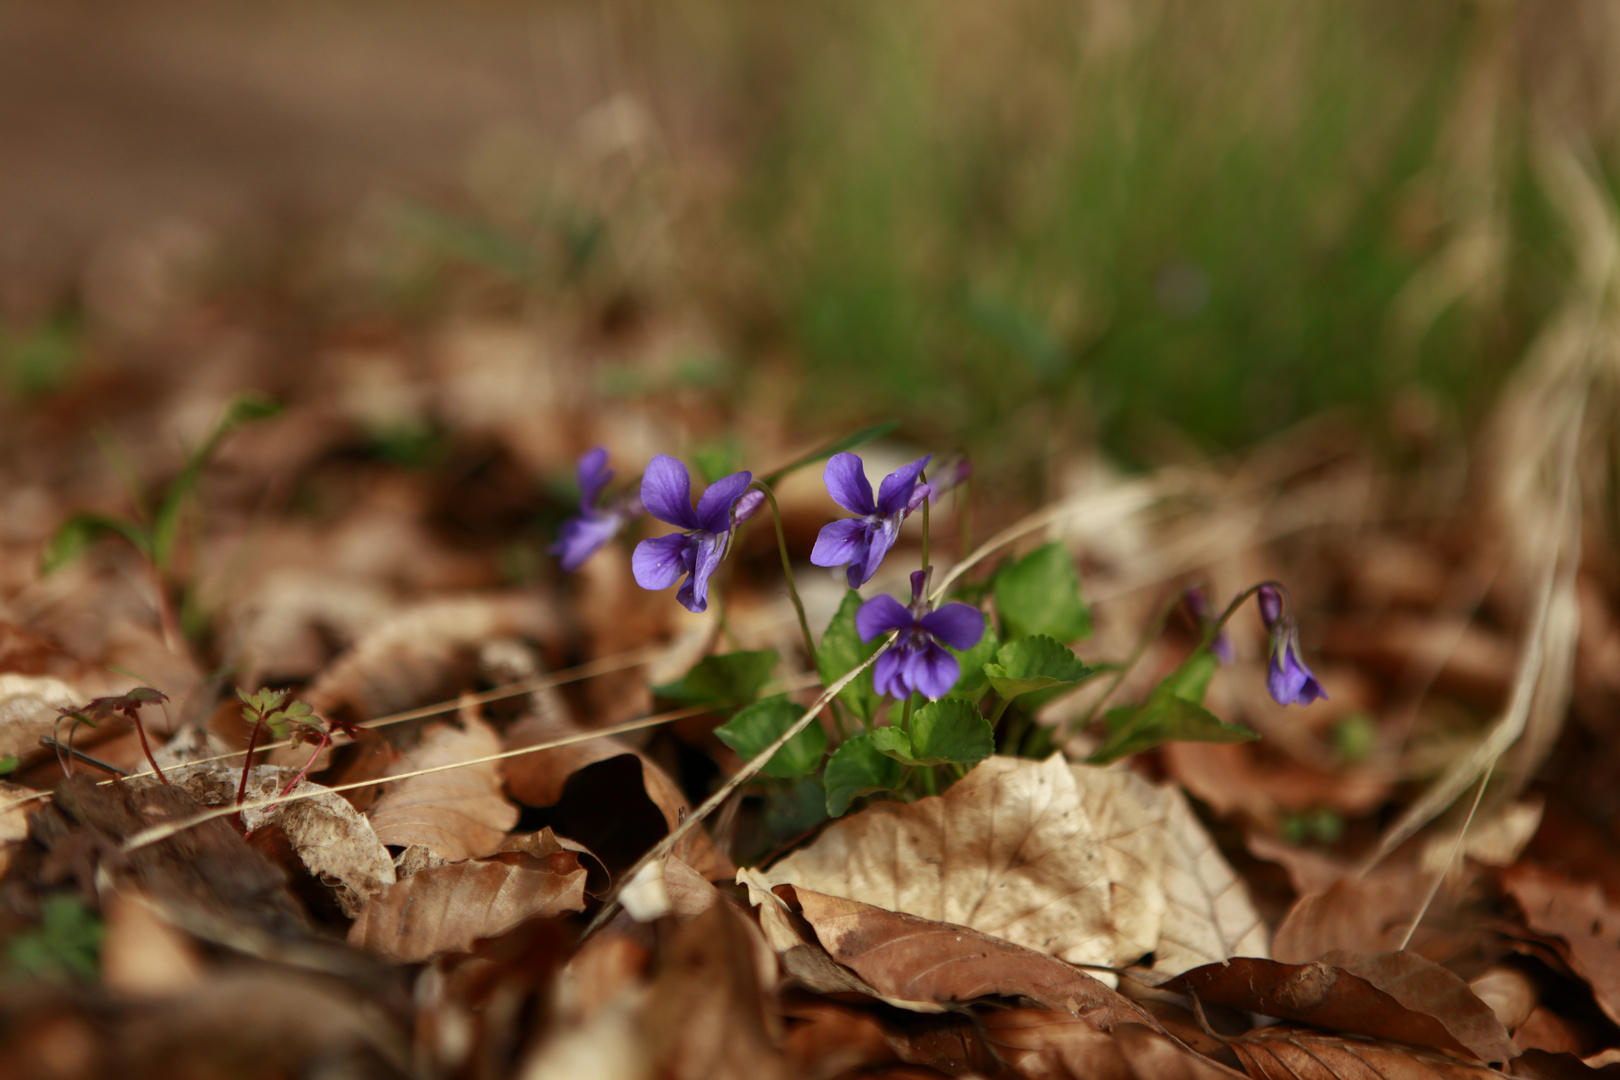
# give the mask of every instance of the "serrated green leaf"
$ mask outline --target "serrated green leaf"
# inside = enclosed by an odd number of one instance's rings
[[[48,575],[79,556],[96,541],[108,536],[122,536],[149,558],[151,553],[151,539],[146,530],[138,524],[98,513],[82,512],[73,515],[59,527],[47,542],[41,555],[40,576]]]
[[[929,766],[951,763],[958,764],[973,764],[994,753],[994,733],[988,721],[972,704],[962,700],[944,699],[921,707],[912,717],[909,733],[914,764]]]
[[[1079,580],[1070,555],[1062,544],[1054,542],[1039,548],[998,572],[995,581],[995,598],[1004,633],[1008,640],[1035,635],[1045,635],[1063,642],[1088,637],[1092,629],[1089,610],[1081,595]]]
[[[774,487],[783,478],[799,469],[830,457],[835,454],[855,449],[888,434],[900,426],[898,421],[888,421],[858,431],[850,435],[826,445],[775,470],[761,478],[764,483]]]
[[[899,763],[879,752],[873,744],[873,735],[863,733],[852,738],[837,749],[829,760],[823,778],[829,816],[837,817],[846,812],[851,802],[861,795],[895,789],[901,782],[903,771]]]
[[[1088,763],[1102,765],[1168,742],[1181,741],[1232,743],[1251,741],[1259,738],[1259,734],[1246,727],[1222,721],[1200,704],[1175,695],[1162,682],[1141,706],[1127,706],[1111,710],[1104,716],[1109,735],[1102,746],[1087,759]]]
[[[758,702],[738,712],[727,724],[716,729],[714,734],[746,760],[752,760],[791,727],[806,712],[803,707],[791,702],[784,696],[776,696]],[[813,773],[820,765],[828,744],[825,729],[818,723],[811,723],[786,743],[761,769],[765,775],[781,779],[793,779]]]
[[[778,654],[772,650],[737,652],[706,657],[692,668],[680,680],[651,688],[654,695],[676,702],[697,705],[737,706],[752,702],[769,679],[778,659]]]
[[[905,732],[895,726],[882,726],[871,730],[872,746],[886,756],[906,764],[915,764],[910,738]]]
[[[855,615],[863,601],[856,591],[848,590],[837,612],[823,635],[817,651],[817,668],[824,685],[830,685],[870,657],[881,645],[881,638],[864,643],[855,629]],[[838,699],[859,718],[868,723],[874,719],[882,700],[874,689],[872,671],[868,668],[840,693]]]
[[[1071,650],[1051,637],[1038,635],[1008,643],[999,649],[993,662],[984,665],[984,672],[991,686],[1006,699],[1024,694],[1053,687],[1073,685],[1093,676],[1097,673],[1078,659]]]
[[[1001,644],[986,614],[985,619],[985,631],[979,642],[972,649],[960,651],[944,646],[959,662],[962,674],[950,696],[965,698],[976,701],[983,697],[988,681],[983,666],[994,657]]]

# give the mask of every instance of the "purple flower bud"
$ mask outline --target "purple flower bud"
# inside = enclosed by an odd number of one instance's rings
[[[960,664],[939,642],[961,651],[973,648],[984,635],[984,620],[980,612],[966,604],[953,602],[931,612],[924,596],[929,571],[916,571],[911,574],[913,600],[909,608],[887,594],[863,603],[856,616],[856,629],[864,642],[891,631],[900,631],[894,646],[873,665],[874,687],[879,694],[906,700],[915,692],[935,701],[949,693],[960,677]]]
[[[668,587],[684,574],[686,578],[677,593],[677,601],[694,613],[706,611],[709,580],[729,550],[736,522],[734,513],[751,481],[751,473],[745,470],[722,478],[706,489],[694,510],[690,493],[690,475],[685,465],[667,454],[656,454],[643,477],[641,499],[649,514],[686,531],[641,541],[633,552],[632,567],[637,584],[654,592]],[[763,498],[751,500],[746,513],[755,512]]]
[[[622,529],[625,524],[643,512],[639,500],[628,498],[604,505],[599,505],[600,496],[614,473],[607,466],[608,453],[603,447],[595,447],[580,458],[577,467],[577,477],[580,490],[579,515],[565,520],[559,530],[558,538],[548,549],[549,553],[559,556],[563,570],[574,572]]]
[[[875,500],[860,457],[852,452],[836,453],[828,462],[823,476],[830,496],[842,507],[859,516],[826,524],[818,535],[810,560],[816,566],[831,567],[846,565],[849,586],[856,589],[870,579],[897,538],[904,519],[928,496],[929,486],[918,479],[933,455],[928,455],[890,474],[882,482]]]
[[[929,482],[930,486],[929,501],[934,504],[945,494],[959,486],[973,474],[972,462],[963,454],[948,461]]]
[[[1261,617],[1270,635],[1270,655],[1268,664],[1267,683],[1269,693],[1281,705],[1297,704],[1306,705],[1320,698],[1327,699],[1328,695],[1302,659],[1297,625],[1286,593],[1281,587],[1268,584],[1259,587],[1256,594]]]

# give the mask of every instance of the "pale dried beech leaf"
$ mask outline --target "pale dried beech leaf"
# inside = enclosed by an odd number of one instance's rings
[[[1268,929],[1249,898],[1246,886],[1222,855],[1181,792],[1174,788],[1153,788],[1132,773],[1140,788],[1167,804],[1165,854],[1162,872],[1166,907],[1155,952],[1154,971],[1173,975],[1203,964],[1222,961],[1234,956],[1269,957]]]
[[[546,829],[536,837],[530,848],[541,855],[505,851],[486,858],[428,867],[391,886],[363,908],[348,934],[348,942],[400,963],[420,962],[442,953],[467,950],[478,939],[498,935],[531,918],[554,917],[583,910],[587,872],[576,853],[566,848]]]
[[[1159,1027],[1146,1012],[1111,988],[1077,968],[1052,957],[961,926],[931,921],[788,885],[823,947],[833,959],[846,966],[890,1000],[959,1003],[986,997],[1026,997],[1048,1008],[1066,1011],[1105,1031],[1130,1022]]]
[[[1613,1020],[1620,1024],[1620,912],[1609,904],[1598,884],[1574,881],[1554,871],[1529,863],[1521,863],[1503,873],[1503,886],[1524,912],[1526,921],[1532,930],[1560,938],[1567,944],[1567,959],[1576,972],[1589,983],[1600,1008]]]
[[[1236,954],[1266,955],[1265,928],[1240,882],[1177,790],[1155,787],[1130,771],[1068,765],[1056,756],[1044,762],[996,757],[982,763],[943,795],[909,804],[880,802],[829,827],[813,844],[779,862],[764,876],[772,884],[793,884],[946,923],[963,925],[1075,963],[1122,966],[1153,950],[1158,953],[1157,969],[1171,973]]]
[[[87,698],[72,686],[56,678],[12,673],[0,673],[0,756],[22,756],[39,749],[39,736],[51,734],[60,716],[57,709],[83,705]]]
[[[35,797],[44,794],[28,787],[0,780],[0,831],[0,875],[8,868],[14,849],[11,845],[26,838],[28,833],[28,822],[31,815],[46,805],[46,799]]]
[[[504,797],[497,763],[489,762],[406,779],[388,786],[371,809],[369,817],[376,834],[385,845],[404,847],[421,844],[442,859],[452,862],[487,855],[497,850],[519,818],[518,808]],[[463,714],[463,729],[443,722],[433,723],[422,731],[419,741],[388,769],[388,775],[468,761],[498,753],[502,743],[491,726],[474,715]]]
[[[369,900],[396,881],[394,862],[367,820],[339,795],[303,779],[289,794],[323,792],[314,796],[244,811],[243,823],[249,832],[273,823],[282,830],[296,854],[313,875],[333,889],[345,914],[355,916]],[[224,764],[189,769],[175,781],[203,805],[222,806],[236,801],[240,772]],[[250,771],[245,795],[248,802],[278,796],[295,773],[274,766],[256,766]]]
[[[999,757],[987,759],[943,795],[911,803],[879,802],[833,824],[811,845],[779,862],[764,875],[771,885],[790,884],[931,920],[966,927],[1072,962],[1122,967],[1156,947],[1165,901],[1156,870],[1163,858],[1163,831],[1137,799],[1123,796],[1127,774],[1071,767],[1056,755],[1043,762]]]
[[[673,914],[683,918],[694,917],[720,901],[720,894],[716,887],[679,859],[674,856],[649,862],[623,886],[618,895],[619,901],[629,915],[638,922],[652,922],[666,915]]]

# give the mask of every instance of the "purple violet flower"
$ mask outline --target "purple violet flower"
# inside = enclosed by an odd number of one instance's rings
[[[580,489],[579,515],[565,520],[560,528],[557,540],[548,548],[548,552],[560,557],[562,568],[569,572],[575,571],[620,531],[625,524],[642,513],[640,501],[632,497],[604,505],[598,505],[601,494],[614,473],[607,465],[608,454],[605,448],[597,446],[580,457],[577,467],[578,484]]]
[[[850,588],[857,588],[871,578],[897,538],[903,520],[929,496],[929,486],[918,479],[933,455],[928,455],[888,475],[881,484],[875,501],[860,457],[848,451],[833,455],[825,467],[824,478],[829,495],[842,507],[859,516],[830,523],[820,530],[809,561],[818,566],[833,567],[848,564],[847,577]]]
[[[1197,584],[1185,592],[1185,604],[1197,623],[1201,632],[1207,631],[1214,619],[1209,609],[1205,588]],[[1233,649],[1229,638],[1223,628],[1210,643],[1210,649],[1221,665],[1230,665],[1233,661]]]
[[[1262,585],[1257,591],[1257,602],[1264,623],[1271,636],[1267,681],[1270,694],[1280,705],[1309,704],[1318,698],[1327,699],[1328,695],[1301,658],[1297,624],[1292,616],[1286,594],[1278,586]]]
[[[932,612],[923,596],[929,571],[916,571],[911,574],[913,599],[909,608],[890,596],[882,595],[865,602],[856,613],[856,629],[863,641],[869,641],[889,631],[900,631],[894,647],[880,657],[872,669],[876,693],[907,700],[914,691],[933,701],[945,696],[955,685],[960,675],[960,663],[938,643],[942,642],[958,650],[969,650],[979,642],[985,629],[982,613],[965,603],[952,602]]]
[[[758,490],[744,494],[753,477],[745,470],[719,479],[706,490],[693,510],[688,469],[674,457],[659,453],[649,464],[642,480],[641,500],[647,511],[660,520],[677,526],[686,531],[641,541],[633,552],[632,569],[639,586],[654,591],[665,589],[684,573],[688,576],[677,593],[677,600],[694,614],[706,611],[709,580],[727,553],[736,526],[759,509],[764,497]]]

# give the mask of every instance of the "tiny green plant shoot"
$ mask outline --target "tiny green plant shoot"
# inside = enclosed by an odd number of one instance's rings
[[[124,518],[91,511],[76,512],[59,527],[46,544],[41,560],[41,575],[49,574],[73,560],[102,538],[117,535],[131,544],[147,560],[156,590],[159,621],[167,647],[176,653],[185,650],[185,625],[193,597],[178,567],[183,530],[203,472],[225,437],[243,424],[278,415],[280,405],[251,392],[230,400],[207,437],[187,454],[182,467],[151,506],[140,482],[113,448],[109,449],[134,501],[134,517]]]
[[[252,768],[253,756],[262,735],[268,731],[275,740],[290,739],[294,745],[314,744],[314,749],[309,758],[279,793],[284,797],[305,777],[320,755],[331,744],[334,730],[341,730],[352,737],[361,734],[356,725],[340,720],[329,720],[314,714],[312,706],[302,700],[289,700],[290,691],[264,688],[251,693],[238,688],[237,695],[243,706],[243,719],[251,725],[249,740],[237,793],[237,807],[245,803],[247,782]]]
[[[1139,703],[1111,708],[1101,718],[1089,762],[1100,766],[1171,741],[1241,742],[1259,738],[1255,731],[1220,719],[1202,705],[1214,673],[1231,656],[1223,628],[1240,606],[1253,596],[1271,641],[1267,689],[1280,704],[1306,704],[1326,694],[1303,661],[1288,593],[1275,582],[1260,583],[1238,595],[1218,616],[1209,612],[1202,587],[1178,596],[1131,658],[1120,664],[1088,666],[1070,647],[1091,633],[1091,619],[1073,558],[1061,543],[1049,543],[999,565],[985,581],[959,584],[944,598],[929,595],[929,506],[954,488],[962,501],[971,467],[959,460],[928,478],[930,454],[886,476],[875,494],[853,449],[887,432],[888,425],[853,435],[757,480],[747,470],[716,478],[694,505],[687,466],[666,454],[652,458],[636,491],[607,499],[607,453],[598,447],[580,459],[580,514],[566,521],[552,550],[569,570],[577,569],[643,512],[678,528],[676,532],[639,542],[631,559],[640,586],[658,591],[679,583],[675,599],[692,612],[702,612],[738,529],[767,504],[776,522],[786,588],[799,617],[807,657],[827,686],[864,665],[887,639],[894,644],[838,694],[838,704],[862,726],[849,735],[834,712],[834,737],[819,723],[803,727],[762,768],[768,831],[776,838],[795,835],[827,816],[841,816],[860,797],[885,794],[905,799],[936,793],[994,752],[1043,757],[1057,745],[1051,727],[1033,722],[1038,709],[1110,669],[1115,675],[1079,726],[1087,727],[1177,608],[1194,618],[1200,638],[1186,659]],[[806,711],[783,695],[759,698],[779,658],[773,650],[710,655],[676,682],[652,688],[657,698],[712,707],[730,717],[714,734],[745,759],[755,758],[795,726]],[[823,460],[830,498],[853,516],[825,525],[808,557],[814,565],[845,568],[849,591],[817,644],[805,620],[772,489],[788,472]],[[884,594],[864,600],[857,590],[873,577],[911,515],[921,510],[923,563],[911,576],[910,604]]]

